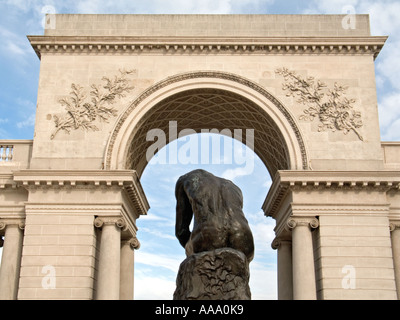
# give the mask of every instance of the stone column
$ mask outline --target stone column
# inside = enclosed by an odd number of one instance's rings
[[[318,227],[319,223],[317,219],[313,218],[290,218],[287,223],[288,227],[292,230],[292,248],[293,270],[293,300],[316,300],[316,285],[312,238],[311,229]]]
[[[101,235],[100,246],[99,261],[97,285],[97,291],[96,300],[119,300],[120,296],[120,281],[121,233],[121,229],[125,227],[125,223],[122,218],[114,217],[99,217],[95,219],[94,224],[97,228],[101,228]]]
[[[17,219],[3,222],[0,222],[0,230],[5,230],[4,242],[0,272],[0,300],[16,300],[17,298],[20,271],[23,237],[24,221]]]
[[[273,249],[278,250],[278,286],[278,300],[292,300],[293,296],[292,259],[292,246],[291,241],[287,240],[282,240],[278,238],[275,238],[271,245]]]
[[[140,245],[139,241],[135,236],[130,239],[121,241],[121,259],[120,282],[120,300],[133,300],[134,296],[134,249],[139,249]]]
[[[400,299],[400,222],[395,222],[397,223],[390,223],[391,239],[392,249],[394,268],[396,285],[397,293],[397,298]]]

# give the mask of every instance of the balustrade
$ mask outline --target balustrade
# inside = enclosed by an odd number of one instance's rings
[[[0,161],[4,162],[5,161],[12,161],[13,157],[14,145],[4,144],[0,144]]]
[[[32,140],[0,140],[0,165],[7,166],[17,166],[21,169],[25,169],[29,168],[31,158],[33,142]]]

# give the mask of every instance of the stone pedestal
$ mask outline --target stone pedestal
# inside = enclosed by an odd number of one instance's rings
[[[177,278],[177,287],[174,294],[174,300],[251,300],[251,295],[249,285],[249,264],[245,256],[242,252],[229,248],[222,248],[211,251],[207,251],[191,255],[182,262],[180,266]]]

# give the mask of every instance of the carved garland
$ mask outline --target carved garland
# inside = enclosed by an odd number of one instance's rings
[[[92,84],[90,94],[91,99],[88,102],[88,98],[83,87],[74,83],[70,86],[72,90],[69,97],[64,98],[59,101],[62,106],[64,106],[66,113],[62,115],[53,115],[56,130],[51,134],[51,139],[54,139],[58,132],[62,130],[69,134],[71,130],[83,129],[86,130],[98,131],[100,129],[93,123],[98,120],[108,123],[108,118],[117,116],[118,110],[112,106],[119,98],[125,97],[125,93],[130,91],[134,88],[129,85],[127,77],[135,71],[120,71],[120,75],[116,76],[112,79],[103,76],[102,80],[106,83],[102,87]]]
[[[312,121],[317,117],[320,122],[318,131],[323,131],[328,130],[335,131],[337,130],[347,134],[352,130],[362,142],[363,138],[358,129],[363,126],[360,112],[353,110],[354,99],[348,99],[345,95],[347,88],[336,83],[333,88],[329,89],[326,84],[319,80],[315,81],[314,77],[309,77],[304,79],[294,72],[286,68],[276,69],[276,73],[283,76],[285,81],[283,85],[283,90],[288,91],[287,96],[298,97],[297,102],[309,107],[303,110],[304,114],[300,116],[299,120]]]

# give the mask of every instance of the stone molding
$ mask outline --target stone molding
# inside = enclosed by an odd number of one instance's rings
[[[273,54],[331,54],[372,55],[375,59],[381,50],[387,38],[382,36],[334,37],[257,37],[253,38],[245,37],[226,38],[218,37],[166,37],[98,36],[27,36],[39,59],[44,54],[132,54],[210,54],[256,54],[260,55]]]
[[[384,192],[391,190],[400,190],[400,172],[396,171],[310,171],[279,171],[276,176],[262,207],[266,216],[274,217],[279,209],[282,201],[289,192],[294,191],[311,191],[332,190],[339,191],[350,190],[359,191],[364,190]],[[366,211],[371,209],[359,208],[358,210]],[[341,211],[340,207],[334,210]],[[374,209],[381,211],[380,207]]]
[[[17,183],[14,181],[12,173],[1,173],[0,176],[0,189],[4,189],[9,188],[16,189],[17,187]]]
[[[149,205],[146,198],[138,177],[134,170],[46,170],[22,170],[14,173],[13,179],[18,185],[28,189],[26,190],[41,188],[73,188],[77,189],[100,188],[117,188],[125,190],[130,200],[140,215],[146,215],[149,208]]]

